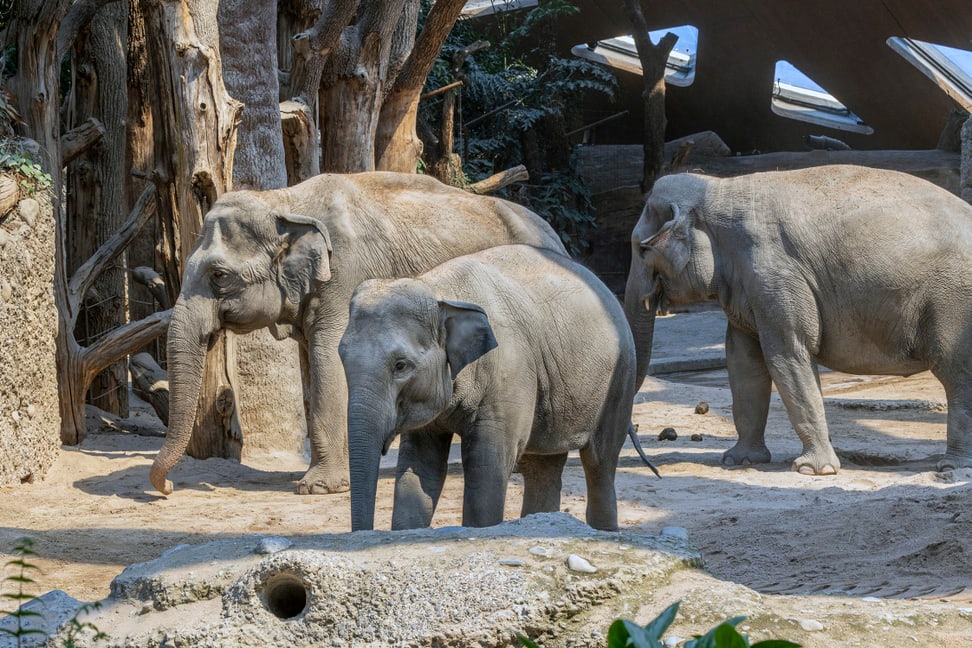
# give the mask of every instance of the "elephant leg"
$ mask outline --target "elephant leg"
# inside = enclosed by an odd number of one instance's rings
[[[770,462],[771,454],[765,443],[765,431],[770,401],[772,381],[764,360],[762,350],[757,339],[730,325],[726,334],[726,353],[729,383],[732,396],[732,409],[734,422],[738,437],[737,443],[723,454],[722,463],[728,465],[740,465]]]
[[[947,417],[947,438],[946,453],[938,465],[938,470],[943,471],[957,468],[972,467],[972,377],[967,370],[959,369],[960,381],[956,381],[953,376],[941,381],[945,387],[948,412]]]
[[[806,349],[794,348],[785,353],[767,354],[767,365],[786,409],[791,423],[803,445],[803,452],[793,463],[793,469],[803,474],[827,475],[836,474],[840,466],[839,460],[831,444],[826,421],[817,365]]]
[[[417,430],[403,434],[400,438],[394,497],[392,530],[429,527],[447,474],[449,452],[453,437],[451,433],[434,432],[427,430]]]
[[[479,422],[471,433],[463,435],[461,447],[462,453],[464,484],[463,509],[463,526],[479,527],[496,525],[503,521],[508,482],[516,460],[516,444],[504,430]]]
[[[350,484],[347,442],[347,386],[342,364],[337,352],[337,344],[318,336],[313,336],[308,351],[308,390],[307,423],[311,454],[310,467],[298,483],[297,492],[301,494],[325,494],[349,491]]]
[[[560,502],[562,486],[562,472],[567,459],[567,453],[550,455],[524,454],[519,461],[519,469],[524,479],[524,488],[521,517],[538,512],[555,512],[560,510]]]
[[[602,530],[613,531],[618,530],[615,478],[618,456],[618,452],[607,453],[607,456],[599,457],[590,443],[580,449],[580,457],[585,476],[587,492],[586,521],[589,526]]]

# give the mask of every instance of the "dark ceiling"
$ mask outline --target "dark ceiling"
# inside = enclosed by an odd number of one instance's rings
[[[668,140],[707,129],[717,132],[735,152],[804,150],[807,134],[834,136],[859,149],[922,149],[935,148],[950,111],[959,107],[928,78],[885,44],[889,37],[901,36],[962,49],[972,49],[972,0],[651,0],[642,4],[651,30],[690,24],[700,30],[695,83],[685,88],[667,86]],[[783,118],[770,111],[770,99],[776,61],[787,60],[828,91],[875,130],[869,136]],[[581,13],[561,21],[561,35],[565,46],[631,33],[620,1],[577,0]],[[640,76],[620,71],[622,108],[631,109],[628,116],[599,131],[599,141],[640,142]]]

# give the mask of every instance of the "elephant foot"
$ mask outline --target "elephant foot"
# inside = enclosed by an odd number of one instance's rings
[[[298,483],[296,493],[302,495],[322,495],[346,492],[350,489],[349,475],[345,474],[337,476],[333,474],[328,474],[321,466],[315,466],[310,468]]]
[[[961,455],[947,451],[943,458],[937,463],[937,472],[944,472],[961,468],[968,468],[972,467],[972,457],[965,455]]]
[[[805,475],[836,475],[840,467],[840,462],[831,447],[826,450],[828,451],[806,452],[796,459],[793,463],[793,470]]]
[[[747,465],[761,463],[767,463],[771,461],[771,454],[768,448],[763,443],[757,444],[744,444],[738,441],[735,445],[724,453],[721,460],[722,464],[731,466],[736,465]]]

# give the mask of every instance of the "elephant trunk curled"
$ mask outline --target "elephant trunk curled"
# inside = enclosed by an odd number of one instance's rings
[[[217,329],[211,307],[204,304],[192,304],[180,297],[173,309],[167,340],[167,366],[169,378],[170,402],[168,431],[163,445],[155,459],[150,471],[150,481],[157,490],[167,495],[173,491],[172,483],[165,477],[185,452],[191,436],[195,420],[209,339]]]

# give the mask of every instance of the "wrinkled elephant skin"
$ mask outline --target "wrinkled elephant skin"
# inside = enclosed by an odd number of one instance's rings
[[[655,185],[632,236],[633,257],[625,295],[626,313],[636,334],[640,373],[650,357],[650,326],[659,303],[682,304],[706,300],[718,301],[727,315],[726,353],[738,443],[722,457],[725,464],[761,463],[771,460],[764,438],[772,383],[776,386],[804,449],[792,467],[806,474],[834,474],[841,467],[827,430],[817,364],[851,374],[909,375],[929,369],[945,387],[948,409],[946,451],[939,470],[972,465],[972,206],[931,183],[903,173],[844,165],[718,179],[685,173],[661,178]]]
[[[451,188],[428,176],[377,172],[347,175],[322,174],[285,190],[229,192],[218,199],[206,217],[198,243],[187,260],[181,292],[173,310],[167,348],[171,399],[169,432],[150,472],[153,485],[167,495],[173,488],[166,475],[186,449],[193,426],[207,346],[213,335],[224,329],[243,333],[266,327],[279,339],[290,335],[300,342],[307,400],[307,422],[312,454],[310,468],[299,484],[297,492],[319,494],[349,489],[346,429],[347,393],[337,347],[347,321],[348,305],[353,289],[365,278],[411,276],[454,257],[497,245],[524,243],[566,253],[558,237],[545,221],[520,205]]]
[[[587,522],[598,529],[617,529],[614,471],[629,426],[635,387],[634,343],[618,300],[591,272],[563,256],[524,245],[498,247],[449,261],[416,278],[363,282],[352,297],[349,323],[339,347],[349,386],[349,444],[351,459],[352,530],[373,528],[379,457],[400,434],[392,525],[394,529],[429,526],[443,486],[453,435],[460,437],[464,479],[463,526],[487,526],[502,522],[508,479],[517,464],[524,479],[522,514],[560,510],[561,475],[569,450],[579,449],[587,485]]]

